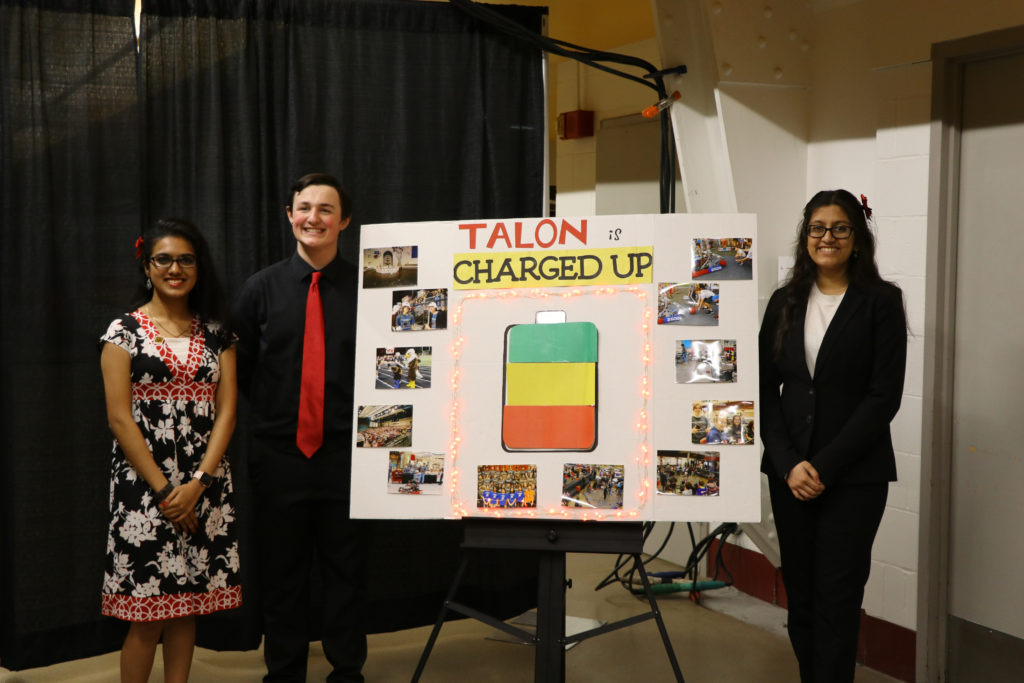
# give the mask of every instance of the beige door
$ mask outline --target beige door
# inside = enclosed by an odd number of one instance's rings
[[[948,681],[1024,681],[1024,384],[1024,62],[1024,53],[969,62],[964,68],[956,264],[956,287],[950,523],[948,650]]]

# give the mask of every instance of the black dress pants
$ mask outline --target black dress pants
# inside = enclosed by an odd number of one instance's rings
[[[888,492],[888,482],[832,486],[816,499],[804,502],[795,498],[786,483],[769,475],[770,494],[780,545],[783,578],[788,600],[788,632],[799,666],[802,683],[840,683],[853,681],[864,587],[870,572],[871,548],[884,511]]]
[[[308,648],[311,635],[310,592],[311,573],[315,557],[322,587],[322,628],[320,634],[325,654],[333,669],[327,680],[334,682],[363,682],[361,670],[368,653],[361,618],[364,560],[367,543],[366,522],[349,519],[347,467],[336,467],[336,463],[312,462],[333,456],[323,448],[310,461],[292,446],[253,439],[253,477],[264,637],[264,657],[268,672],[264,681],[303,683],[306,679]]]

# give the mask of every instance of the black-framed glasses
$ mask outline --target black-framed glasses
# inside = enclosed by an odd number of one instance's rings
[[[839,240],[847,239],[852,235],[853,229],[852,225],[846,224],[840,224],[829,227],[818,224],[813,224],[808,227],[808,233],[810,237],[819,239],[824,237],[827,232],[831,233],[833,238]]]
[[[156,267],[160,269],[165,269],[170,267],[173,263],[177,263],[182,269],[188,269],[196,267],[197,263],[197,257],[193,254],[182,254],[176,258],[164,253],[159,253],[149,258],[149,262]]]

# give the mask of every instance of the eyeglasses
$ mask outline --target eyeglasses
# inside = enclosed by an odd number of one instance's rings
[[[149,262],[157,268],[162,269],[169,268],[173,263],[177,263],[181,268],[186,269],[194,268],[197,264],[197,257],[193,254],[186,253],[181,255],[176,258],[164,253],[159,253],[149,258]]]
[[[818,224],[808,226],[808,233],[810,237],[819,239],[824,237],[825,233],[829,231],[834,239],[841,240],[849,238],[852,234],[853,229],[852,225],[846,224],[835,225],[828,227]]]

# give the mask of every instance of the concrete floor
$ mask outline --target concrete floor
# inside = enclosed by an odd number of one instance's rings
[[[705,592],[702,606],[692,603],[685,593],[663,595],[658,602],[686,682],[728,683],[732,682],[789,683],[798,680],[796,664],[784,632],[785,611],[731,589]],[[487,639],[495,630],[481,623],[467,619],[445,624],[421,680],[425,683],[468,681],[475,683],[533,682],[533,647]],[[672,672],[654,620],[583,641],[566,653],[567,682],[593,682],[672,681]],[[609,621],[644,612],[646,603],[615,584],[596,592],[592,588],[612,569],[613,556],[570,554],[567,559],[567,577],[572,577],[573,587],[567,594],[567,614]],[[409,681],[429,634],[430,626],[369,637],[369,657],[364,670],[367,682]],[[0,683],[98,683],[118,680],[118,653],[15,673],[0,668]],[[219,653],[197,648],[190,680],[194,683],[223,683],[259,680],[263,673],[261,651]],[[324,681],[330,669],[318,642],[310,648],[308,681]],[[856,683],[891,683],[895,678],[858,666]],[[151,681],[162,680],[159,652]],[[657,559],[649,568],[653,570],[675,568]]]

